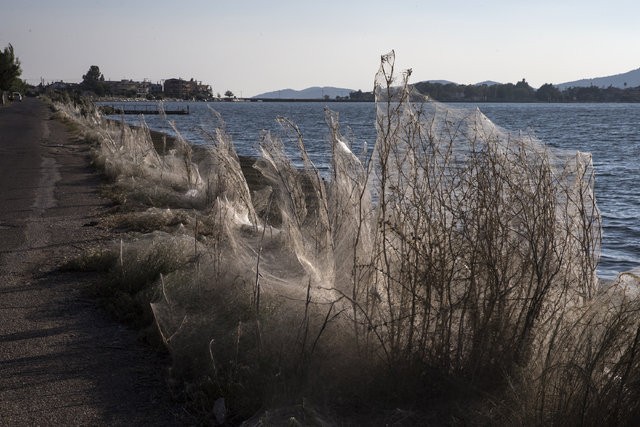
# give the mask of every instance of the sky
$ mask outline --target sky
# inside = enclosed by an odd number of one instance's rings
[[[484,1],[442,0],[386,0],[173,0],[0,0],[0,49],[11,43],[22,65],[22,78],[33,84],[55,81],[79,82],[91,65],[97,65],[107,80],[131,79],[158,82],[168,78],[192,78],[212,86],[214,94],[231,90],[238,97],[249,97],[265,92],[289,88],[300,90],[312,86],[331,86],[367,91],[372,90],[381,55],[395,49],[397,69],[412,68],[411,82],[441,79],[467,85],[488,80],[512,84],[524,78],[532,87],[621,73],[640,68],[640,3],[636,0],[488,0]]]

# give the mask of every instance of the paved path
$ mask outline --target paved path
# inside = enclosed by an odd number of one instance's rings
[[[110,237],[107,231],[95,226],[98,217],[105,209],[105,201],[98,196],[98,177],[89,169],[88,147],[71,138],[63,124],[50,118],[51,112],[37,99],[28,98],[23,102],[0,108],[0,426],[51,425],[184,425],[184,412],[170,400],[165,378],[168,360],[138,342],[134,332],[118,324],[96,306],[96,301],[85,297],[87,287],[94,286],[92,274],[61,273],[55,268],[65,259],[94,244]]]

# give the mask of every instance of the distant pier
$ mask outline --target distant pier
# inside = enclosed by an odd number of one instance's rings
[[[167,115],[186,115],[190,114],[189,107],[187,104],[186,108],[172,109],[162,109],[157,105],[145,104],[143,105],[127,105],[119,106],[115,105],[101,106],[99,108],[100,112],[106,115],[119,115],[123,114],[128,115],[138,115],[142,114],[149,115],[157,115],[163,113]]]

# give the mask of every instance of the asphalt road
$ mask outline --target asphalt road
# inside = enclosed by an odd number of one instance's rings
[[[187,418],[180,406],[172,402],[166,382],[168,365],[167,356],[156,353],[137,340],[135,332],[117,323],[98,307],[96,301],[88,297],[87,288],[97,285],[95,274],[64,272],[57,268],[64,260],[77,255],[86,249],[114,238],[109,231],[96,225],[106,209],[106,201],[99,197],[99,179],[89,166],[88,147],[71,136],[63,124],[51,118],[51,111],[38,99],[27,98],[8,106],[0,106],[0,426],[51,425],[184,425]]]
[[[36,199],[36,188],[39,182],[42,152],[41,144],[47,135],[46,123],[42,119],[42,105],[37,105],[33,98],[25,102],[15,103],[9,107],[0,108],[0,240],[3,251],[13,250],[19,247],[24,239],[24,227],[20,226],[21,221],[27,216]]]

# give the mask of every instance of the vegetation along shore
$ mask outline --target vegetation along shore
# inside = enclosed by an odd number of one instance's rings
[[[260,142],[261,155],[256,159],[239,159],[221,118],[212,113],[211,144],[197,151],[179,135],[172,140],[101,118],[95,111],[82,115],[77,105],[54,103],[56,110],[92,148],[94,163],[109,181],[104,190],[117,204],[103,224],[132,233],[106,249],[90,251],[68,262],[67,269],[103,271],[105,280],[100,289],[113,311],[146,332],[149,341],[165,346],[172,357],[172,382],[192,411],[211,424],[275,424],[292,418],[303,424],[435,424],[572,425],[631,424],[640,414],[638,390],[632,386],[640,376],[638,297],[623,279],[603,287],[595,275],[600,236],[600,218],[592,191],[593,171],[589,155],[556,153],[531,137],[506,134],[476,111],[457,110],[424,99],[408,85],[408,73],[394,84],[393,54],[384,57],[376,79],[377,139],[375,150],[364,160],[353,155],[334,115],[328,111],[326,119],[334,149],[330,177],[320,176],[306,154],[303,137],[293,123],[279,119],[298,148],[303,167],[294,167],[276,136],[265,134]],[[253,171],[254,183],[248,182],[243,172]]]

